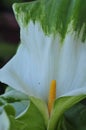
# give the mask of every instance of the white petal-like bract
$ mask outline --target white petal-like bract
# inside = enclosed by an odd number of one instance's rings
[[[55,79],[57,83],[57,97],[65,95],[72,95],[85,94],[86,92],[86,43],[83,43],[79,38],[75,37],[75,33],[71,31],[66,34],[64,41],[61,41],[59,34],[57,34],[57,36],[50,35],[46,35],[43,31],[41,25],[37,22],[34,24],[31,20],[27,27],[21,27],[21,33],[20,31],[21,37],[21,43],[16,54],[0,71],[0,81],[5,83],[14,88],[27,94],[27,95],[34,96],[47,100],[48,96],[49,88],[51,80]]]

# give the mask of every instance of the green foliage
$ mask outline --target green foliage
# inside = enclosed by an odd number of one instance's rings
[[[86,130],[86,105],[79,101],[81,101],[86,98],[86,95],[73,96],[63,97],[56,99],[56,100],[53,107],[50,118],[49,117],[48,110],[46,102],[42,101],[42,100],[35,97],[28,97],[22,93],[20,93],[20,91],[18,96],[18,91],[16,91],[13,89],[10,89],[6,90],[5,94],[1,95],[0,98],[0,118],[2,118],[2,126],[5,118],[7,122],[4,123],[4,127],[9,125],[9,129],[5,129],[8,130],[83,130],[81,129]],[[12,96],[13,93],[13,98]],[[10,100],[11,99],[13,100]]]
[[[46,130],[45,123],[44,125],[44,120],[40,112],[35,105],[31,102],[30,101],[30,106],[28,110],[22,117],[18,118],[18,120],[24,122],[25,128],[29,130],[29,129],[32,130]]]
[[[86,98],[86,95],[82,95],[78,96],[74,96],[66,97],[62,97],[56,100],[54,106],[51,116],[49,123],[48,129],[51,130],[68,130],[66,129],[60,129],[60,125],[61,125],[63,121],[63,117],[64,113],[76,104],[85,98]],[[75,127],[73,125],[75,124],[72,124],[72,127]]]
[[[30,102],[28,97],[29,96],[24,95],[24,94],[17,91],[13,89],[8,88],[5,93],[6,94],[1,95],[0,98],[0,106],[1,106],[0,108],[4,109],[7,114],[8,118],[10,121],[10,130],[28,130],[26,129],[35,130],[33,129],[38,130],[46,130],[46,126],[45,122],[46,122],[43,116],[43,113],[41,113],[41,110],[45,111],[47,110],[43,110],[47,108],[45,106],[44,104],[44,109],[42,107],[44,103],[44,102],[38,99],[36,99],[32,97],[30,99],[31,99]],[[37,107],[37,103],[39,103],[40,108],[41,109],[38,109],[39,107]],[[35,104],[33,103],[35,100]]]
[[[49,115],[47,105],[44,101],[33,97],[30,97],[30,99],[40,112],[42,115],[43,116],[46,127],[47,127],[49,118]]]
[[[86,105],[85,105],[81,103],[78,103],[75,105],[67,111],[64,113],[64,117],[65,117],[63,121],[64,121],[64,127],[64,128],[66,127],[67,130],[86,130]],[[61,126],[61,129],[62,130],[62,129],[64,130],[66,129],[64,129],[62,128],[63,126]]]

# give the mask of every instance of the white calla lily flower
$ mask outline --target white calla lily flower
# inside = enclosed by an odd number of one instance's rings
[[[51,35],[45,35],[39,22],[37,22],[34,24],[31,20],[27,27],[21,27],[21,43],[16,54],[4,67],[0,69],[0,81],[7,84],[15,89],[25,93],[26,94],[30,96],[35,96],[47,101],[48,98],[50,82],[55,79],[57,83],[56,90],[56,97],[58,97],[72,95],[86,94],[86,42],[84,43],[79,39],[75,38],[75,37],[74,33],[68,32],[70,33],[67,33],[63,42],[64,43],[62,43],[59,35],[55,36]]]
[[[86,128],[85,121],[86,116],[85,113],[85,106],[83,101],[86,97],[86,14],[83,12],[86,12],[86,1],[82,2],[82,0],[52,0],[38,0],[33,2],[21,3],[17,3],[13,5],[13,9],[18,23],[20,27],[20,36],[21,42],[17,51],[15,55],[5,66],[0,69],[0,82],[4,83],[11,87],[5,94],[0,97],[6,101],[6,103],[11,104],[13,107],[16,115],[12,115],[12,118],[9,118],[11,122],[11,129],[38,129],[36,130],[44,129],[51,130],[74,129],[81,130]],[[7,122],[5,125],[1,121],[1,125],[3,126],[9,127],[9,121],[6,116],[3,112],[0,118],[6,118]],[[8,109],[11,110],[11,108],[9,105]],[[11,117],[10,113],[6,114]]]

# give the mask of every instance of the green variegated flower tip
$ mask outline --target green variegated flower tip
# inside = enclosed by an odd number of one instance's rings
[[[52,0],[37,0],[32,2],[20,4],[14,4],[13,7],[16,18],[20,25],[24,26],[28,26],[28,25],[32,19],[33,23],[38,22],[39,22],[43,30],[47,35],[52,34],[57,35],[59,33],[62,39],[64,39],[66,34],[68,30],[69,24],[73,25],[72,26],[69,31],[73,31],[72,30],[76,32],[77,38],[80,34],[81,30],[83,31],[81,36],[81,40],[84,41],[85,41],[86,37],[86,4],[86,0],[83,0],[83,3],[82,0]]]

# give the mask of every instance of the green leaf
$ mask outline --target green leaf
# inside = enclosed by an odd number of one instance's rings
[[[13,107],[11,105],[7,104],[3,109],[2,107],[2,112],[0,116],[0,130],[24,130],[23,127],[24,129],[24,124],[21,122],[16,120],[15,117],[14,113],[15,111]]]
[[[85,105],[81,103],[78,103],[64,113],[63,118],[62,116],[58,124],[57,129],[58,130],[86,130],[86,105]]]
[[[26,110],[30,103],[29,102],[29,97],[26,95],[13,89],[9,87],[8,87],[3,95],[0,96],[0,106],[5,107],[7,107],[9,105],[13,106],[13,107],[15,110],[15,115],[16,117],[20,115]]]
[[[15,117],[15,111],[13,107],[14,106],[8,105],[10,104],[5,105],[2,109],[5,113],[5,114],[3,118],[4,120],[5,116],[8,124],[7,123],[8,127],[10,123],[10,128],[9,130],[83,130],[81,129],[86,130],[86,105],[79,101],[81,101],[86,98],[86,95],[82,95],[80,96],[62,97],[57,99],[54,104],[52,112],[49,120],[48,119],[48,117],[46,118],[45,117],[47,113],[46,114],[47,109],[45,103],[40,99],[38,99],[34,97],[30,97],[30,106],[29,106],[23,110],[23,112],[17,117]],[[48,125],[47,127],[46,121],[46,119],[49,121],[48,123]],[[5,127],[5,124],[2,120],[2,123]],[[21,109],[20,107],[17,109]],[[7,130],[9,129],[5,129]],[[2,111],[1,112],[2,114]]]
[[[42,115],[38,109],[33,103],[31,100],[30,105],[30,107],[28,109],[25,113],[25,115],[24,113],[21,117],[17,118],[17,121],[19,121],[23,123],[25,127],[24,130],[46,130],[46,128],[43,116]]]
[[[62,120],[64,113],[76,104],[85,98],[86,98],[86,95],[81,95],[79,96],[74,96],[66,97],[62,97],[56,100],[51,114],[50,120],[48,126],[48,130],[67,130],[65,129],[59,129],[60,125],[61,123],[62,125],[62,121],[64,120]]]
[[[30,97],[30,99],[34,104],[40,112],[42,115],[44,119],[46,127],[47,127],[49,118],[49,115],[47,105],[43,100],[35,98],[36,97]]]
[[[65,117],[68,121],[69,119],[69,121],[72,125],[73,123],[75,127],[74,130],[86,130],[86,105],[80,103],[78,104],[77,104],[65,113]]]
[[[38,130],[46,130],[48,122],[48,114],[47,107],[45,103],[45,102],[40,99],[34,98],[35,97],[30,97],[30,104],[28,103],[29,101],[27,100],[22,100],[18,102],[15,102],[11,103],[13,102],[8,103],[6,102],[3,106],[2,108],[5,110],[8,116],[8,118],[10,121],[10,130],[35,130],[33,129]],[[8,90],[7,92],[9,92]]]
[[[11,115],[15,116],[15,109],[11,106],[13,105],[7,104],[4,106],[4,110],[6,111],[7,115]]]
[[[1,95],[0,100],[1,98],[2,107],[6,112],[10,121],[10,130],[26,130],[28,129],[35,130],[33,129],[38,130],[46,130],[48,122],[48,112],[46,103],[40,99],[34,98],[36,97],[31,97],[29,98],[25,95],[24,94],[17,91],[13,89],[8,88],[5,93],[6,94]],[[29,101],[30,98],[30,103]]]
[[[30,103],[30,107],[29,105],[28,108],[23,111],[23,112],[19,117],[15,117],[14,112],[14,110],[12,106],[8,104],[3,108],[6,112],[7,114],[7,116],[10,121],[10,129],[8,130],[46,130],[46,127],[44,119],[38,108],[32,103],[32,100]],[[39,99],[34,99],[37,100]],[[3,125],[5,125],[4,123]]]
[[[25,129],[24,123],[17,120],[12,116],[9,116],[10,122],[10,129],[8,130],[25,130],[24,127]]]
[[[15,114],[16,117],[20,116],[25,112],[23,111],[27,111],[25,110],[29,107],[30,103],[28,100],[22,100],[18,102],[10,103],[14,108],[16,113]]]

